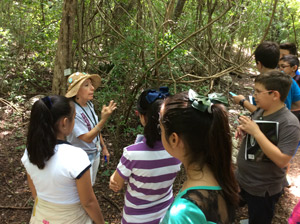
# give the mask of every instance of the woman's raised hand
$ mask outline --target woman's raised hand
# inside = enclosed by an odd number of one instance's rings
[[[103,106],[101,112],[101,119],[105,119],[105,120],[109,118],[112,113],[117,107],[116,108],[116,103],[112,100],[111,100],[108,106],[104,105]]]

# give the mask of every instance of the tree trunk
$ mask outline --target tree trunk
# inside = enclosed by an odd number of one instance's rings
[[[168,5],[166,11],[164,21],[164,33],[166,32],[169,26],[169,23],[172,17],[174,11],[175,1],[176,0],[171,0]]]
[[[75,15],[77,0],[65,0],[63,8],[62,19],[60,27],[60,31],[58,41],[56,54],[54,68],[54,73],[52,85],[52,94],[63,95],[66,93],[66,79],[64,75],[64,70],[73,67],[72,62],[72,44],[74,31]]]
[[[177,4],[175,8],[174,17],[174,21],[177,21],[181,15],[183,11],[184,6],[186,2],[186,0],[178,0],[177,3]]]

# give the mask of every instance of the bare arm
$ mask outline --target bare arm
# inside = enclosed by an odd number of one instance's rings
[[[115,192],[117,192],[121,190],[124,186],[124,180],[117,171],[115,171],[110,178],[110,182],[109,185],[110,189],[114,191]]]
[[[101,119],[99,123],[92,129],[88,132],[78,137],[79,139],[85,142],[90,143],[94,140],[93,139],[97,137],[104,126],[107,120],[115,109],[116,109],[116,102],[115,104],[113,100],[111,100],[108,106],[104,105],[103,106],[101,112]]]
[[[88,132],[82,135],[78,136],[79,139],[85,142],[90,143],[94,140],[93,139],[97,137],[104,126],[106,122],[107,119],[101,119],[99,123],[92,129]]]
[[[88,214],[94,222],[94,223],[99,224],[105,224],[104,219],[99,205],[96,197],[93,190],[91,183],[90,175],[90,171],[88,170],[87,170],[80,179],[76,179],[76,183],[80,201],[83,207]]]
[[[33,198],[35,199],[37,195],[35,187],[31,178],[29,174],[27,172],[27,178],[28,184],[32,194]]]
[[[257,110],[257,107],[249,102],[250,101],[245,100],[244,103],[244,107],[252,113],[253,112]],[[238,96],[233,96],[233,99],[236,104],[240,104],[238,103],[243,99],[244,99],[246,98],[242,95],[236,95]]]
[[[241,125],[239,126],[241,129],[254,137],[262,150],[266,156],[274,162],[278,167],[283,168],[287,166],[292,157],[286,154],[282,153],[280,149],[271,142],[268,139],[261,131],[257,124],[249,118],[245,116],[240,116],[239,121]]]
[[[295,101],[297,102],[293,102],[291,106],[291,110],[293,111],[294,110],[300,110],[300,101]]]
[[[108,151],[106,144],[105,145],[104,140],[102,134],[100,134],[100,143],[102,148],[103,162],[105,159],[105,157],[106,155],[107,163],[109,163],[110,157],[110,153]]]

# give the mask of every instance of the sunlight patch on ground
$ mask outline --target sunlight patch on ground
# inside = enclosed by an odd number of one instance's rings
[[[292,185],[290,188],[290,193],[299,198],[300,198],[300,175],[297,176],[293,177],[295,178],[291,177]]]

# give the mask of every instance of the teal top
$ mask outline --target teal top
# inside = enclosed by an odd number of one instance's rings
[[[194,223],[201,224],[211,224],[216,223],[211,221],[207,221],[206,216],[202,210],[194,203],[190,200],[183,198],[190,190],[201,190],[216,191],[220,191],[223,189],[219,186],[195,186],[197,187],[192,187],[179,192],[174,200],[173,204],[171,205],[163,219],[160,223],[161,224],[196,224]]]

